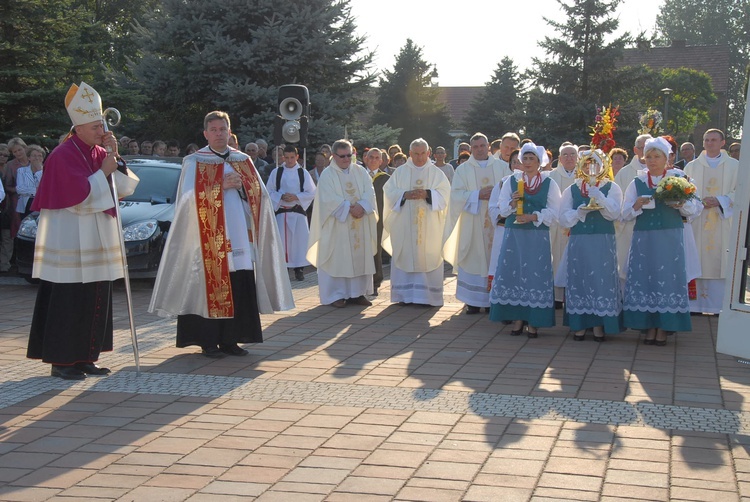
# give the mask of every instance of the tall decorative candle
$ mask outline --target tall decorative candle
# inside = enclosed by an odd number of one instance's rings
[[[518,179],[517,188],[520,197],[517,202],[516,215],[523,215],[523,208],[524,186],[524,180],[523,175],[519,181]]]

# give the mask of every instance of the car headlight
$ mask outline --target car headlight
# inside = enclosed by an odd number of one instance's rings
[[[21,223],[18,231],[18,235],[27,238],[32,239],[36,239],[38,225],[37,224],[37,219],[36,215],[32,216],[29,216],[23,219]]]
[[[158,230],[159,226],[157,220],[146,220],[129,225],[123,229],[123,237],[125,242],[134,241],[140,241],[148,239]]]

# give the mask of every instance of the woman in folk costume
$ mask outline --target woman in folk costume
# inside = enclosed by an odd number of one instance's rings
[[[628,259],[624,303],[624,323],[627,327],[646,331],[645,345],[666,345],[667,336],[677,331],[691,331],[683,231],[683,217],[690,218],[701,211],[701,205],[698,199],[690,199],[679,204],[670,205],[654,197],[659,182],[666,177],[685,177],[681,170],[667,169],[668,156],[671,150],[669,143],[663,138],[652,138],[647,141],[644,148],[647,170],[640,172],[626,190],[623,204],[622,219],[626,221],[636,220]]]
[[[490,219],[495,225],[494,235],[489,267],[489,278],[488,289],[490,288],[496,269],[502,245],[505,229],[506,218],[500,215],[499,201],[501,188],[509,176],[507,176],[494,186],[489,200],[488,211]],[[508,164],[512,172],[521,169],[521,162],[519,158],[520,149],[515,148],[510,155]]]
[[[622,331],[622,295],[618,273],[614,222],[621,216],[622,190],[614,183],[608,156],[600,150],[593,150],[583,154],[578,163],[577,178],[574,184],[564,190],[560,207],[559,226],[570,230],[570,237],[555,280],[556,286],[565,288],[565,322],[574,333],[574,340],[583,341],[586,329],[593,328],[594,340],[600,342],[605,340],[605,334],[615,334]]]
[[[553,278],[549,226],[557,221],[561,196],[558,186],[547,172],[540,172],[540,166],[549,162],[544,148],[527,142],[521,149],[522,169],[514,172],[502,186],[499,199],[500,216],[506,217],[505,234],[490,294],[491,305],[490,319],[497,321],[513,321],[511,336],[519,336],[522,332],[524,322],[528,323],[528,338],[538,337],[537,328],[555,326]]]

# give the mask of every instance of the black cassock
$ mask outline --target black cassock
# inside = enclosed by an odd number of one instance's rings
[[[230,272],[230,277],[234,310],[234,317],[225,319],[208,319],[195,314],[179,315],[177,319],[177,327],[176,346],[181,348],[193,345],[204,347],[215,347],[220,344],[247,343],[262,343],[263,339],[256,293],[256,289],[253,270],[240,270],[235,272]]]
[[[79,362],[93,363],[99,359],[100,352],[113,350],[112,298],[112,281],[103,281],[88,283],[55,283],[42,280],[38,290],[31,327],[27,352],[27,357],[56,365],[72,365]]]

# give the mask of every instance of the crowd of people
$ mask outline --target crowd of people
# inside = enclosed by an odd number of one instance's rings
[[[174,215],[148,310],[177,318],[177,347],[199,346],[206,357],[242,356],[249,352],[238,344],[263,342],[259,315],[294,307],[289,271],[296,280],[304,280],[305,266],[317,267],[320,303],[335,308],[370,305],[383,281],[383,257],[390,261],[390,301],[417,309],[443,306],[444,262],[456,272],[456,298],[465,303],[465,315],[488,313],[491,320],[508,324],[510,336],[539,337],[539,330],[556,324],[555,308],[563,308],[563,322],[579,342],[589,333],[599,342],[628,328],[641,331],[644,345],[664,346],[670,334],[691,329],[691,313],[720,313],[738,162],[725,148],[724,132],[712,128],[703,135],[703,151],[697,158],[692,144],[678,146],[671,137],[637,136],[629,164],[625,149],[599,150],[564,142],[555,161],[550,150],[510,132],[491,142],[483,133],[475,133],[450,163],[444,147],[432,148],[423,138],[414,139],[405,153],[399,146],[366,148],[360,158],[350,140],[342,139],[316,149],[314,165],[307,171],[294,145],[277,145],[270,163],[263,158],[268,144],[258,140],[238,149],[228,114],[217,110],[206,115],[203,126],[207,145],[184,157]],[[43,172],[44,151],[13,140],[7,145],[14,157],[11,163],[0,144],[4,175],[14,172],[14,185],[4,184],[17,214],[40,211],[33,276],[40,279],[27,356],[52,364],[52,375],[69,380],[110,373],[95,364],[101,351],[112,349],[111,282],[123,276],[110,178],[116,178],[119,197],[132,193],[138,181],[118,152],[125,146],[103,127],[100,96],[88,85],[72,86],[64,103],[74,125],[68,138],[50,154]],[[677,200],[663,196],[675,186],[683,191]]]
[[[284,148],[284,163],[272,170],[268,183],[288,265],[302,281],[302,267],[312,263],[318,270],[321,304],[342,308],[349,304],[370,305],[369,295],[377,295],[382,278],[382,256],[391,258],[391,302],[426,307],[443,305],[443,262],[450,263],[457,275],[456,297],[466,304],[466,315],[489,312],[490,319],[511,324],[510,334],[537,338],[539,329],[556,325],[555,308],[564,308],[563,321],[578,342],[590,332],[596,342],[629,328],[642,331],[645,345],[665,345],[670,334],[691,329],[690,313],[718,314],[722,304],[729,231],[737,173],[738,143],[728,155],[722,130],[709,129],[703,137],[704,152],[697,156],[691,142],[678,146],[671,136],[655,137],[646,134],[636,137],[632,160],[623,148],[614,148],[608,153],[564,141],[554,162],[549,150],[511,132],[492,142],[479,132],[463,145],[455,165],[445,162],[445,147],[433,149],[422,139],[413,140],[406,155],[398,146],[366,149],[360,165],[353,145],[344,139],[317,151],[315,166],[305,173],[294,147]],[[692,196],[673,202],[658,196],[659,183],[679,178],[689,185]],[[588,176],[591,165],[599,175],[594,183]],[[406,162],[393,163],[401,154]],[[372,183],[362,182],[367,173]]]

